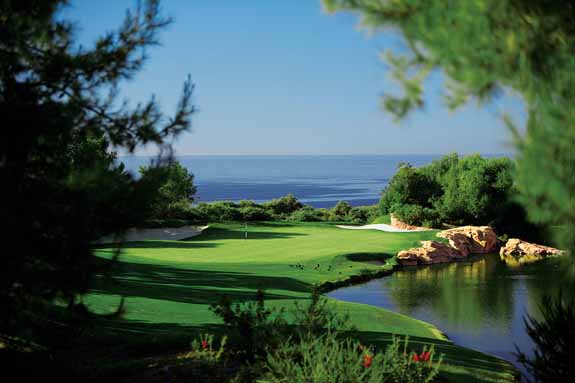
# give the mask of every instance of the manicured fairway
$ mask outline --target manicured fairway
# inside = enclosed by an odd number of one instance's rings
[[[86,302],[96,311],[105,312],[114,309],[122,296],[126,297],[126,313],[122,320],[124,330],[173,334],[178,331],[211,327],[222,323],[209,311],[209,305],[215,303],[224,294],[238,301],[252,300],[258,287],[265,289],[268,302],[271,306],[291,308],[295,301],[307,299],[314,284],[341,279],[382,268],[391,269],[395,262],[392,256],[400,250],[417,245],[420,240],[434,238],[435,232],[395,233],[364,230],[347,230],[324,224],[263,223],[254,225],[230,224],[211,225],[201,236],[181,241],[145,241],[126,244],[120,260],[114,271],[114,280],[99,279]],[[349,313],[364,340],[376,343],[388,341],[392,333],[412,336],[413,342],[433,342],[445,353],[450,364],[457,363],[461,366],[446,366],[445,370],[451,381],[472,381],[473,374],[487,382],[510,377],[508,373],[500,373],[506,366],[497,359],[454,346],[432,325],[398,314],[370,306],[334,301],[335,309]],[[102,248],[97,250],[97,256],[108,259],[113,253],[112,249]]]

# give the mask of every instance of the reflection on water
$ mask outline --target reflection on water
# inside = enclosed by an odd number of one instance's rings
[[[405,314],[434,324],[457,344],[499,356],[515,363],[515,345],[525,352],[530,352],[533,346],[525,331],[523,318],[526,313],[539,318],[538,306],[543,296],[553,294],[559,286],[561,262],[555,258],[519,268],[510,268],[500,261],[497,254],[473,257],[464,262],[420,267],[405,268],[390,276],[361,285],[340,289],[329,294],[332,297],[347,301],[371,304]]]

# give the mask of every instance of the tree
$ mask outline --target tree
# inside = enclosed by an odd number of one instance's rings
[[[151,211],[152,218],[170,218],[170,210],[178,206],[184,207],[189,207],[194,200],[197,189],[193,184],[194,177],[182,164],[175,160],[162,166],[148,166],[140,167],[139,171],[144,182],[150,182],[157,186],[157,192],[156,197],[152,204]]]
[[[281,217],[284,217],[302,208],[303,206],[297,199],[294,195],[288,193],[288,195],[272,200],[264,204],[264,207],[271,209],[274,214]]]
[[[352,208],[350,204],[346,201],[338,201],[336,205],[329,211],[329,220],[334,221],[343,221],[347,220],[348,216]]]
[[[547,0],[471,0],[446,2],[441,0],[323,0],[328,10],[345,9],[359,11],[363,17],[363,24],[372,28],[393,27],[399,30],[407,41],[408,53],[401,55],[387,54],[386,58],[393,74],[403,90],[403,94],[397,95],[386,94],[383,99],[384,108],[400,119],[406,116],[410,111],[423,105],[423,81],[434,70],[442,70],[447,80],[446,102],[449,107],[456,108],[472,99],[488,101],[505,89],[510,89],[521,95],[527,107],[528,115],[526,134],[521,136],[509,117],[502,116],[514,135],[518,151],[516,185],[531,222],[549,227],[559,225],[563,230],[553,230],[555,244],[569,251],[571,262],[575,253],[575,2]],[[539,339],[529,332],[543,354],[549,351],[541,345],[556,341],[550,334],[559,334],[564,330],[557,325],[562,321],[543,318],[549,329]],[[533,374],[540,381],[568,381],[573,379],[572,372],[561,370],[547,371],[545,375]],[[569,360],[571,356],[565,348],[556,350],[561,360]],[[555,310],[564,317],[569,310]],[[540,368],[536,360],[530,367]],[[572,285],[573,273],[566,282]]]
[[[397,205],[404,205],[408,204],[419,205],[423,207],[431,207],[432,199],[441,192],[440,186],[436,184],[435,180],[409,164],[403,163],[399,165],[398,170],[384,190],[379,204],[382,215],[392,213],[392,206]]]
[[[140,145],[156,143],[164,154],[170,154],[170,146],[166,142],[187,129],[194,109],[190,102],[193,87],[189,79],[185,82],[181,98],[173,117],[165,118],[154,99],[134,107],[116,100],[122,81],[130,79],[141,69],[147,58],[147,49],[158,43],[158,34],[171,20],[160,15],[158,0],[147,0],[133,10],[127,12],[123,23],[117,30],[106,33],[89,48],[77,45],[73,23],[59,17],[59,11],[69,3],[64,0],[0,0],[0,115],[3,121],[0,136],[0,176],[3,194],[0,199],[0,231],[3,245],[17,245],[1,251],[0,300],[0,332],[17,333],[26,323],[23,319],[42,318],[53,298],[64,298],[72,308],[78,303],[78,296],[87,291],[94,271],[91,242],[105,234],[121,234],[128,227],[143,220],[152,191],[146,183],[137,181],[115,162],[110,150],[122,148],[130,152]]]
[[[323,0],[328,11],[344,9],[358,11],[365,26],[374,29],[393,27],[400,31],[405,39],[409,52],[398,55],[388,51],[385,56],[393,75],[403,90],[403,94],[385,94],[382,101],[383,107],[400,120],[412,110],[423,106],[423,81],[435,70],[441,70],[446,78],[446,102],[449,107],[455,108],[471,100],[486,101],[500,94],[503,89],[511,89],[523,97],[529,114],[526,135],[522,137],[507,116],[503,117],[514,133],[519,150],[518,159],[517,185],[530,217],[535,223],[566,226],[566,230],[556,231],[556,244],[575,254],[575,111],[575,2],[546,0],[471,0],[450,2],[448,7],[443,0]]]

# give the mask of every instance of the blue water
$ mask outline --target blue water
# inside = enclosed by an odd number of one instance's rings
[[[422,166],[442,156],[438,155],[370,155],[368,156],[181,156],[176,158],[195,175],[195,182],[198,187],[197,202],[207,202],[225,200],[237,201],[247,199],[262,202],[283,196],[290,193],[296,196],[301,202],[316,207],[331,207],[342,199],[355,206],[376,204],[381,192],[396,171],[399,162],[408,162],[415,166]],[[139,166],[149,164],[151,157],[132,157],[120,157],[129,170],[136,172]]]

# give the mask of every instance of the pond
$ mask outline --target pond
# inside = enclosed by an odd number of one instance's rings
[[[516,346],[528,355],[532,354],[533,345],[526,333],[523,319],[526,313],[540,319],[539,304],[543,297],[557,291],[559,286],[557,277],[561,272],[562,263],[557,259],[550,259],[518,268],[512,268],[501,262],[497,253],[481,256],[474,256],[463,262],[425,266],[402,268],[390,276],[371,281],[365,284],[340,289],[327,294],[341,300],[374,305],[410,316],[433,324],[445,333],[454,343],[504,358],[517,366],[515,354]]]

